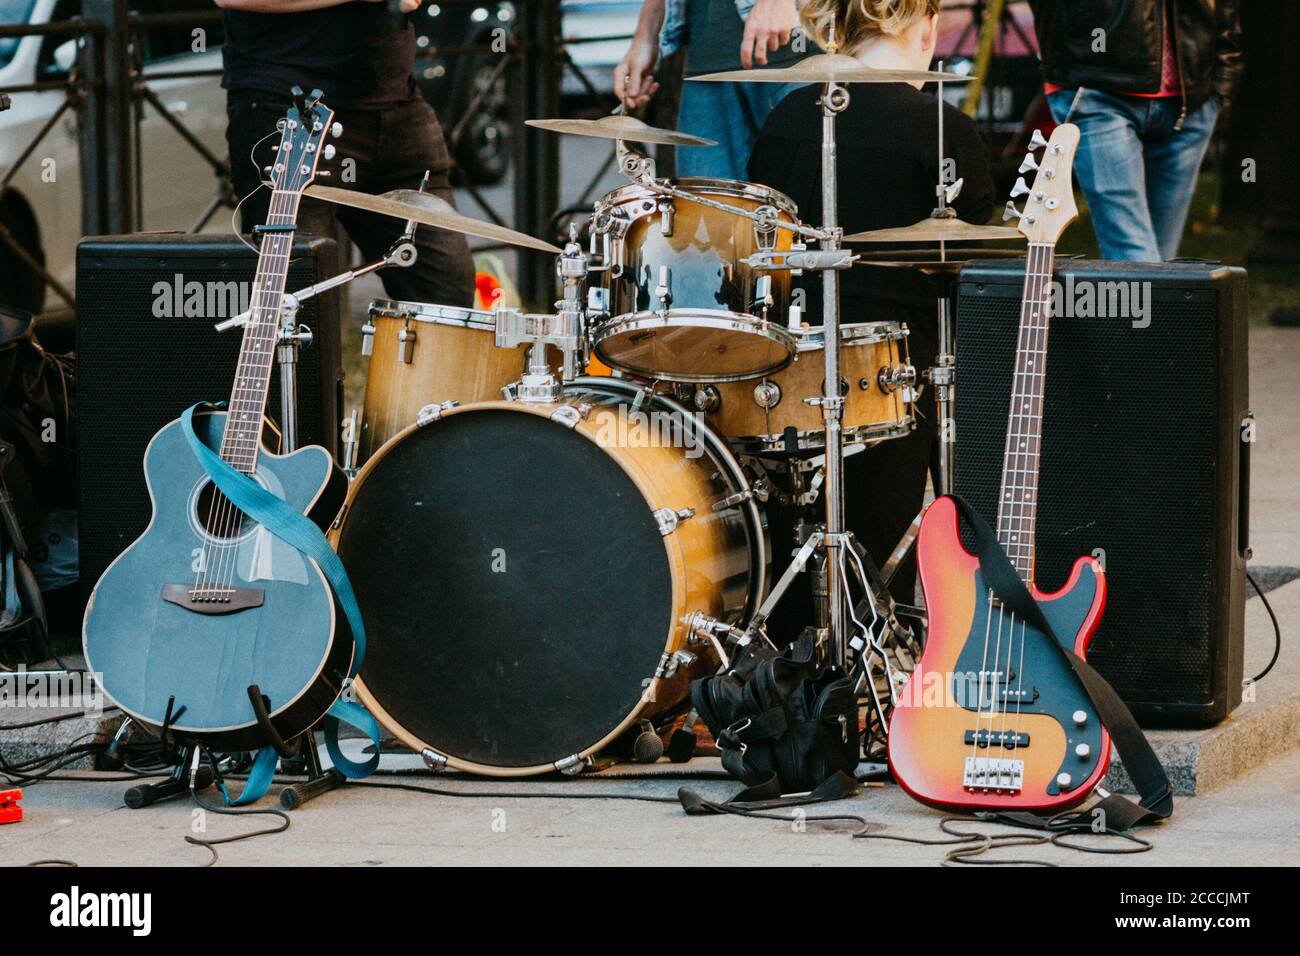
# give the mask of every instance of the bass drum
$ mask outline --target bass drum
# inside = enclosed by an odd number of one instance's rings
[[[590,378],[573,382],[559,403],[485,402],[433,411],[378,450],[355,479],[334,536],[372,639],[356,692],[382,725],[431,763],[500,777],[575,769],[641,719],[665,718],[687,707],[690,680],[716,671],[719,661],[712,645],[691,640],[683,619],[695,610],[735,623],[753,614],[765,588],[767,550],[760,516],[740,467],[722,440],[681,405],[627,382]]]

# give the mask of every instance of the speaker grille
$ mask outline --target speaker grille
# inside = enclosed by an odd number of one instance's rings
[[[1104,561],[1108,585],[1107,609],[1088,656],[1126,701],[1151,717],[1171,706],[1196,708],[1214,700],[1225,681],[1214,672],[1227,664],[1215,607],[1226,601],[1234,562],[1224,562],[1223,536],[1234,537],[1236,460],[1222,461],[1221,448],[1235,442],[1238,417],[1232,409],[1232,381],[1218,365],[1225,348],[1222,311],[1227,303],[1214,274],[1228,271],[1203,265],[1151,265],[1072,262],[1057,274],[1068,292],[1067,275],[1081,282],[1119,281],[1149,283],[1149,326],[1136,328],[1132,317],[1053,317],[1049,338],[1036,550],[1036,584],[1048,593],[1063,585],[1076,558],[1093,553]],[[1024,266],[969,266],[959,284],[957,426],[958,441],[957,490],[991,521],[996,516]]]
[[[217,333],[212,325],[227,315],[209,315],[208,307],[225,301],[205,294],[212,284],[251,283],[258,257],[233,236],[187,236],[98,237],[84,240],[78,248],[77,301],[80,509],[79,543],[82,587],[87,594],[107,565],[147,527],[151,510],[142,470],[143,451],[156,431],[195,402],[228,400],[239,352],[241,329]],[[329,294],[303,303],[297,318],[313,330],[314,342],[300,352],[298,370],[299,445],[321,444],[335,452],[341,374],[336,296]],[[296,290],[333,274],[337,257],[336,244],[330,239],[301,239],[295,243],[286,289]],[[267,407],[270,417],[280,418],[279,373],[274,370]],[[186,316],[184,287],[197,282],[205,292],[202,305],[194,298]],[[167,309],[181,304],[181,314],[159,318],[154,309],[161,296],[168,296]],[[181,301],[173,301],[176,277],[183,276]]]

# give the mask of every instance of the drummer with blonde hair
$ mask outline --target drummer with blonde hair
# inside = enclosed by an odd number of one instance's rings
[[[937,184],[963,182],[953,204],[958,218],[980,224],[988,222],[995,202],[987,150],[973,121],[952,106],[943,106],[944,152],[942,167],[938,151],[938,101],[915,84],[852,84],[849,107],[837,119],[838,221],[846,233],[910,225],[929,216],[937,204]],[[932,393],[925,389],[917,406],[917,429],[908,436],[887,441],[845,460],[846,524],[881,565],[923,504],[927,476],[939,431]],[[803,28],[822,49],[853,57],[870,68],[922,71],[930,69],[939,32],[940,0],[805,0],[800,11]],[[759,134],[748,167],[748,178],[787,193],[796,203],[803,221],[822,222],[820,85],[805,86],[788,95],[772,112]],[[840,277],[842,323],[889,321],[907,324],[910,359],[919,372],[933,365],[937,349],[936,288],[928,278],[904,269],[856,266]],[[821,275],[805,275],[798,281],[805,298],[804,315],[815,321],[821,314]],[[788,599],[777,609],[788,637],[812,615],[809,607]],[[916,568],[911,560],[896,573],[892,588],[896,600],[912,604]],[[774,554],[783,554],[788,542],[775,540],[788,523],[772,519]]]

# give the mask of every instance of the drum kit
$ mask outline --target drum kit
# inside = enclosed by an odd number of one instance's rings
[[[356,694],[386,728],[430,765],[499,776],[589,770],[605,751],[653,761],[690,720],[688,682],[726,667],[739,648],[768,638],[765,625],[783,594],[805,574],[814,592],[814,628],[823,661],[853,672],[878,741],[886,725],[891,690],[920,649],[885,587],[891,564],[880,571],[844,525],[843,457],[913,431],[918,390],[930,384],[948,417],[953,368],[952,316],[940,295],[940,362],[920,374],[908,361],[906,326],[839,316],[838,274],[861,259],[845,243],[886,247],[874,262],[951,278],[963,261],[947,242],[1019,236],[1014,230],[963,223],[952,212],[953,185],[940,182],[935,216],[913,226],[845,237],[836,222],[836,116],[848,106],[850,83],[968,80],[945,72],[878,71],[830,52],[787,68],[706,75],[693,81],[821,83],[823,224],[804,224],[790,198],[761,184],[710,179],[661,179],[639,143],[708,148],[711,142],[627,117],[529,121],[547,131],[616,141],[621,172],[631,181],[595,202],[586,243],[572,226],[565,248],[465,216],[421,191],[401,190],[378,196],[313,185],[311,197],[407,220],[407,230],[385,259],[286,298],[281,370],[302,341],[291,312],[303,298],[384,265],[409,264],[417,224],[553,253],[562,296],[548,314],[380,300],[370,305],[361,340],[369,365],[363,410],[344,425],[350,492],[332,530],[372,638]],[[802,506],[798,552],[788,566],[772,568],[764,503],[773,498]],[[804,271],[822,272],[824,311],[819,325],[808,324],[792,296],[792,278]],[[918,241],[938,250],[893,249]]]

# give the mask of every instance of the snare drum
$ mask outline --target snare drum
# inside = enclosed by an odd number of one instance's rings
[[[706,413],[709,423],[739,445],[762,448],[782,446],[784,429],[795,427],[801,448],[822,447],[824,425],[820,406],[807,404],[804,399],[824,395],[824,338],[820,327],[804,333],[798,342],[796,359],[784,370],[756,381],[693,386],[694,407]],[[845,399],[842,419],[845,441],[857,442],[882,440],[907,434],[914,428],[915,370],[908,362],[906,345],[907,327],[894,322],[846,324],[840,327],[841,349],[840,353],[841,387]]]
[[[415,421],[422,407],[449,401],[468,403],[502,398],[501,388],[519,379],[524,369],[526,349],[502,349],[495,346],[495,318],[492,312],[419,302],[375,300],[368,309],[373,332],[367,329],[372,351],[364,399],[364,418],[360,439],[359,460],[364,461],[388,439]]]
[[[750,219],[687,200],[661,195],[641,185],[629,185],[608,193],[596,204],[592,230],[601,240],[608,269],[602,281],[608,290],[610,317],[590,332],[595,353],[605,364],[642,377],[683,382],[724,382],[752,378],[776,371],[788,364],[794,354],[794,338],[786,327],[791,281],[789,270],[759,272],[744,260],[758,250],[790,250],[794,233],[774,226],[766,231]],[[745,210],[765,210],[773,222],[795,223],[796,205],[787,196],[766,187],[737,181],[696,178],[673,181],[677,189]]]

